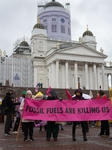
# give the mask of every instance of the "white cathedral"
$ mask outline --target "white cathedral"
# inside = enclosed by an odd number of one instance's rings
[[[112,80],[112,63],[107,68],[105,61],[108,55],[103,54],[103,50],[97,51],[96,48],[97,43],[96,42],[95,37],[92,32],[87,29],[82,35],[77,42],[71,40],[71,20],[70,11],[66,8],[60,3],[54,0],[38,7],[40,8],[38,12],[38,23],[35,24],[32,31],[30,39],[30,45],[25,39],[16,46],[15,46],[13,54],[9,57],[6,57],[5,51],[3,57],[1,51],[0,52],[1,61],[0,66],[1,73],[0,76],[0,84],[5,85],[8,80],[11,87],[12,83],[14,87],[35,87],[37,83],[43,83],[43,88],[47,88],[51,85],[51,88],[60,88],[75,89],[80,87],[91,90],[97,90],[101,89],[103,90],[107,90],[109,85],[108,77],[110,74]],[[112,81],[111,79],[111,88],[112,86]]]

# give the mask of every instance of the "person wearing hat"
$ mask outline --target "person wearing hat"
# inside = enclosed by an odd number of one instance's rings
[[[10,130],[11,120],[12,113],[12,109],[13,103],[11,99],[11,95],[13,94],[13,89],[9,88],[7,91],[6,95],[4,99],[5,99],[8,107],[6,111],[5,112],[6,117],[5,128],[5,132],[4,130],[5,134],[3,135],[7,136],[11,136],[10,132],[9,134]]]
[[[18,109],[20,108],[16,108],[16,119],[13,130],[14,135],[15,134],[19,133],[17,132],[18,130],[19,124],[21,116],[20,111]],[[26,91],[23,91],[18,101],[19,105],[20,105],[22,101],[25,97],[26,93]]]
[[[76,97],[75,95],[72,99],[73,100],[78,100],[76,101],[83,100],[85,99],[82,97],[82,91],[80,89],[76,89],[75,92]],[[87,141],[86,135],[85,122],[86,121],[81,121],[82,131],[83,133],[83,137],[84,141]],[[75,133],[76,129],[77,121],[73,121],[72,134],[73,141],[76,141]]]
[[[22,119],[22,123],[24,134],[24,141],[27,141],[28,139],[28,134],[29,132],[30,140],[30,141],[34,141],[33,136],[33,130],[34,124],[34,120]],[[32,93],[29,89],[26,93],[26,98],[27,98],[31,99],[32,97]],[[23,111],[25,100],[26,99],[23,99],[20,106],[20,110]]]
[[[47,141],[50,141],[51,135],[52,130],[53,131],[53,135],[54,141],[57,141],[58,133],[58,124],[55,124],[55,121],[48,121],[47,124],[47,130],[46,135]],[[49,95],[47,99],[48,100],[56,100],[58,98],[57,94],[54,90],[50,90],[52,91],[49,91]]]
[[[109,124],[108,120],[101,120],[101,133],[100,131],[99,136],[109,136],[110,134]],[[107,96],[105,95],[103,90],[100,90],[98,93],[97,99],[99,99],[104,100],[102,99],[107,99]]]

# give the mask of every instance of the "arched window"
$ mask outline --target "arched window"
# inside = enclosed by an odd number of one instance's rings
[[[40,41],[39,44],[39,51],[43,51],[43,42]]]

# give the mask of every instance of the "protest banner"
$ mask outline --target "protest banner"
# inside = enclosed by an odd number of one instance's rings
[[[112,118],[112,113],[111,100],[107,99],[100,100],[102,99],[96,100],[82,100],[78,101],[74,100],[61,100],[63,101],[57,100],[44,100],[38,101],[31,99],[26,98],[24,107],[22,119],[40,120],[59,121],[82,121],[101,120],[111,120]]]

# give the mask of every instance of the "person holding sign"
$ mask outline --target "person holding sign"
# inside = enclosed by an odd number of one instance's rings
[[[82,91],[80,89],[76,89],[75,92],[76,97],[75,95],[72,99],[73,100],[78,100],[76,101],[83,100],[85,99],[82,97]],[[82,131],[83,133],[83,137],[84,141],[87,141],[86,135],[85,122],[83,121],[81,121]],[[73,121],[72,133],[73,141],[76,141],[75,133],[76,129],[77,121]]]
[[[48,121],[47,126],[47,131],[46,135],[47,141],[50,141],[51,135],[52,130],[53,131],[53,135],[54,141],[57,141],[58,133],[58,124],[55,124],[55,121]],[[56,97],[58,97],[56,92],[54,90],[50,90],[52,91],[49,91],[49,95],[47,99],[48,100],[54,100],[58,98]]]
[[[34,141],[33,136],[33,130],[34,124],[34,120],[22,119],[22,124],[24,132],[24,141],[27,141],[28,139],[28,132],[29,130],[30,141]],[[30,99],[32,98],[32,93],[29,89],[26,93],[26,97]],[[20,106],[20,110],[23,111],[24,107],[25,99],[23,99]]]
[[[99,136],[103,136],[101,135],[105,136],[109,136],[110,135],[109,126],[108,120],[101,120],[101,131],[99,135]],[[98,93],[99,95],[100,96],[96,98],[98,99],[107,99],[107,97],[108,96],[104,95],[104,91],[100,90]],[[104,135],[104,133],[105,133],[105,134]]]

